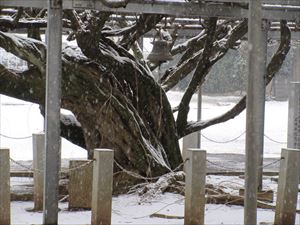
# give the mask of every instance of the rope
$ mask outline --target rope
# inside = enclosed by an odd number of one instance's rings
[[[1,136],[8,139],[13,139],[17,140],[26,139],[32,138],[32,135],[28,136],[20,137],[14,137],[2,134],[0,134],[0,136]]]
[[[224,141],[221,141],[215,140],[206,136],[203,134],[201,134],[202,137],[209,141],[220,144],[224,144],[236,141],[238,139],[246,133],[246,131],[245,131],[238,136],[232,139]],[[278,141],[272,138],[265,134],[264,133],[264,137],[265,137],[269,140],[276,143],[281,144],[287,144],[287,142],[284,142]]]
[[[172,172],[177,172],[184,164],[185,166],[185,164],[189,159],[190,158],[186,158],[184,162],[183,162],[175,168]]]
[[[71,168],[63,170],[62,170],[59,172],[65,173],[69,173],[69,172],[84,168],[85,167],[89,165],[95,161],[94,159],[92,160],[90,160],[76,167]]]
[[[137,173],[130,171],[129,171],[124,168],[115,160],[114,161],[117,166],[117,167],[127,174],[133,177],[138,179],[149,180],[155,180],[160,178],[162,176],[152,177],[145,177]]]
[[[205,160],[212,165],[213,165],[220,168],[224,169],[228,171],[236,172],[237,170],[235,168],[231,168],[221,165],[218,164],[211,161],[207,159]]]
[[[231,168],[218,164],[207,159],[206,160],[207,162],[217,167],[224,169],[228,171],[232,171],[235,172],[236,170],[235,168]],[[257,167],[260,169],[261,168],[265,168],[277,163],[284,159],[282,156],[281,158],[270,163],[262,166]]]
[[[223,144],[233,142],[235,141],[245,134],[245,131],[238,136],[232,139],[224,141],[219,141],[209,138],[206,136],[202,134],[201,135],[201,136],[209,141],[216,143]]]
[[[11,158],[10,157],[10,161],[11,161],[21,167],[25,169],[31,171],[29,172],[33,172],[34,170],[33,168],[22,164],[15,160]],[[40,172],[44,172],[43,171],[35,169],[36,170],[34,171]]]
[[[265,168],[277,163],[284,159],[282,156],[281,158],[270,163],[260,167],[261,168]]]
[[[80,165],[79,166],[68,169],[60,170],[60,173],[69,173],[69,172],[84,168],[85,167],[92,163],[93,163],[94,160],[89,160],[89,161]],[[24,165],[21,163],[11,158],[10,159],[11,161],[21,167],[31,172],[36,172],[41,173],[45,171],[43,170],[35,169],[31,167]]]
[[[287,142],[283,142],[277,141],[271,138],[265,134],[264,135],[265,137],[271,141],[279,144],[287,144]]]
[[[57,202],[62,202],[69,198],[69,195],[67,195],[63,197]]]

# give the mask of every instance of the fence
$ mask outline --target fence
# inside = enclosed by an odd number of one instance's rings
[[[94,154],[94,160],[78,161],[71,161],[69,169],[60,172],[69,174],[70,185],[74,184],[73,190],[78,189],[72,192],[69,188],[69,207],[85,208],[82,204],[87,204],[87,208],[92,208],[92,213],[91,220],[92,224],[111,224],[112,200],[113,158],[113,151],[105,149],[96,149]],[[205,210],[205,204],[208,199],[205,195],[206,188],[206,169],[208,166],[216,168],[223,171],[236,171],[236,168],[232,168],[206,158],[206,152],[198,149],[186,149],[185,169],[186,173],[185,189],[185,225],[198,224],[204,224]],[[275,224],[286,224],[287,220],[294,221],[295,217],[298,187],[298,179],[294,178],[299,176],[300,166],[299,162],[300,158],[299,151],[288,149],[283,149],[281,159],[275,159],[271,162],[262,166],[265,168],[281,163],[277,196]],[[0,200],[0,225],[5,224],[10,224],[10,199],[7,197],[9,192],[9,150],[3,148],[0,152],[0,181]],[[42,163],[33,162],[34,167],[32,168],[27,165],[23,165],[11,159],[11,161],[33,172],[34,176],[34,194],[35,210],[40,210],[43,204],[41,196],[41,178],[40,176],[43,172]],[[43,134],[33,135],[34,161],[43,161],[44,138]],[[82,201],[75,203],[72,197],[81,195],[88,192],[92,192],[91,201],[85,196],[81,196]],[[231,183],[240,186],[242,189],[244,185],[232,180],[226,180],[227,184]],[[127,171],[128,174],[140,178],[140,175]],[[83,182],[79,182],[81,177],[88,178]],[[116,162],[116,164],[121,169],[126,172],[124,168]],[[80,183],[86,185],[85,188],[80,187]],[[86,187],[91,188],[91,191],[87,191]],[[264,193],[269,195],[268,190]],[[261,198],[266,198],[264,194]],[[241,201],[244,196],[240,196]],[[153,180],[158,178],[149,178]]]
[[[72,162],[68,170],[64,170],[59,174],[73,174],[73,183],[74,181],[74,174],[79,171],[84,173],[91,170],[88,168],[93,168],[93,172],[88,175],[94,174],[90,179],[93,181],[92,186],[92,193],[93,197],[91,203],[92,212],[91,223],[92,225],[96,225],[100,224],[107,225],[111,223],[112,191],[113,163],[113,150],[105,149],[94,149],[94,160],[85,161],[80,163],[76,162]],[[10,225],[10,195],[6,193],[10,193],[10,161],[27,170],[33,172],[34,180],[34,206],[33,211],[37,210],[39,211],[43,209],[44,172],[43,166],[44,158],[44,134],[33,134],[33,168],[18,162],[10,158],[8,149],[1,149],[0,154],[0,225]],[[71,191],[70,195],[78,194]],[[82,186],[77,183],[77,187]]]

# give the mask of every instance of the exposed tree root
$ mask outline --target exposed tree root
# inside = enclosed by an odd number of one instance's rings
[[[185,191],[185,182],[184,184],[185,177],[185,173],[181,171],[177,172],[169,173],[162,176],[154,183],[145,183],[135,187],[136,189],[130,191],[132,192],[136,191],[141,197],[141,202],[149,201],[154,198],[160,194],[167,192],[177,193],[183,195]],[[225,191],[220,186],[216,187],[215,185],[211,184],[206,184],[206,203],[217,204],[231,205],[235,205],[244,206],[244,197],[242,196],[232,194]],[[275,209],[275,206],[262,201],[258,201],[257,204],[258,208],[267,209]]]

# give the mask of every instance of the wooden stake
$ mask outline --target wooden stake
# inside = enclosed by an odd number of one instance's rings
[[[186,172],[186,177],[185,184],[186,182],[185,191],[185,206],[184,225],[204,225],[205,199],[205,188],[206,166],[206,151],[198,149],[188,149],[187,154],[187,161],[185,166]]]
[[[94,154],[93,177],[92,202],[92,212],[91,225],[111,225],[112,196],[113,172],[114,153],[113,150],[107,149],[94,149]]]
[[[280,165],[280,171],[279,176],[277,196],[275,218],[275,225],[291,225],[295,224],[295,219],[297,202],[298,190],[299,177],[300,169],[300,150],[292,149],[283,149],[281,154],[282,158]]]
[[[10,225],[10,175],[10,162],[9,149],[0,149],[0,225]]]

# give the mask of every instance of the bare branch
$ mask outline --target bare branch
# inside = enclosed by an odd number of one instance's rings
[[[129,49],[135,41],[136,41],[142,36],[149,31],[154,28],[158,22],[160,22],[163,17],[162,15],[150,15],[142,14],[137,21],[133,27],[131,27],[123,37],[123,38],[120,43],[124,48]]]
[[[188,49],[193,47],[199,43],[200,41],[202,45],[201,46],[203,47],[204,42],[206,35],[206,30],[202,30],[198,35],[193,37],[189,39],[183,43],[179,44],[175,46],[171,49],[171,54],[174,55],[181,53],[182,53]]]
[[[209,18],[208,21],[209,26],[207,31],[207,35],[203,51],[203,53],[197,65],[197,67],[189,84],[183,96],[179,105],[178,115],[177,118],[176,122],[178,135],[181,136],[181,134],[185,128],[187,123],[187,118],[189,110],[189,104],[192,97],[199,84],[203,82],[204,77],[208,72],[210,68],[209,64],[210,60],[210,56],[212,52],[212,49],[215,38],[217,22],[218,19],[215,17],[211,18]]]
[[[291,33],[286,21],[281,21],[281,41],[279,46],[276,52],[273,56],[270,62],[267,67],[266,82],[266,86],[270,82],[281,67],[290,49]],[[246,96],[244,96],[234,107],[227,112],[219,116],[209,120],[205,121],[193,122],[189,122],[186,127],[185,131],[182,133],[182,137],[191,133],[204,129],[208,127],[219,123],[229,121],[227,120],[232,119],[241,113],[246,107]]]
[[[166,75],[162,81],[163,90],[167,91],[174,87],[179,81],[186,77],[189,73],[193,71],[199,59],[203,52],[203,49],[201,49],[196,53],[195,50],[202,46],[204,41],[207,35],[205,34],[199,38],[195,48],[188,53],[190,56],[183,62],[179,65],[177,69]],[[244,20],[238,24],[235,28],[228,32],[225,37],[217,32],[217,35],[221,37],[221,39],[214,43],[213,50],[215,56],[211,58],[211,66],[213,66],[218,60],[224,56],[228,49],[235,45],[236,41],[241,39],[245,35],[247,31],[247,20]],[[193,47],[191,46],[190,50]]]
[[[83,23],[75,10],[65,10],[64,13],[70,20],[71,22],[71,27],[73,30],[74,31],[82,30],[84,26],[83,27]]]

